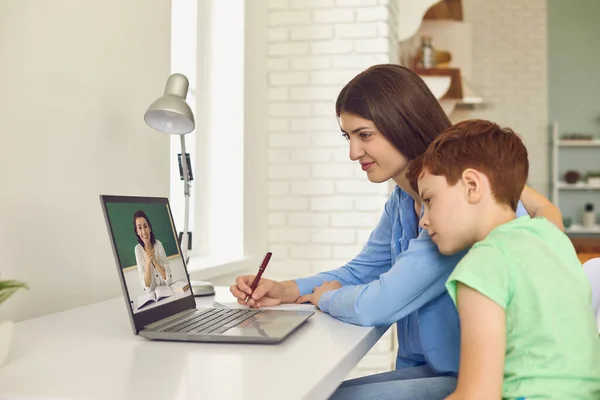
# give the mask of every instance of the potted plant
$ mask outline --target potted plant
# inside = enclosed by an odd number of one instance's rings
[[[589,171],[587,174],[586,178],[588,185],[593,186],[600,186],[600,171]]]
[[[3,364],[8,354],[9,347],[13,328],[13,322],[9,320],[3,321],[0,320],[0,366]],[[21,282],[13,280],[6,280],[4,281],[0,281],[0,304],[1,304],[14,294],[18,290],[22,288],[28,288],[25,284]]]

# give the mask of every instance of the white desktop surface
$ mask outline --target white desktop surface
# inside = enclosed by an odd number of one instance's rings
[[[152,341],[133,335],[123,298],[110,300],[17,323],[14,331],[10,352],[4,365],[0,367],[0,399],[138,399],[142,400],[163,399],[262,399],[326,399],[345,378],[358,362],[385,332],[385,328],[361,327],[341,322],[319,311],[281,344],[266,345],[195,343]],[[229,301],[233,299],[227,288],[218,287],[216,301]],[[214,296],[197,298],[197,305],[201,307],[211,306]]]

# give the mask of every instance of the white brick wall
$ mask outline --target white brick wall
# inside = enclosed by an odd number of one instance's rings
[[[358,164],[349,160],[347,143],[341,136],[335,113],[335,101],[340,90],[354,76],[372,64],[396,61],[390,58],[395,40],[390,37],[391,28],[387,0],[270,0],[268,22],[269,141],[268,166],[269,248],[273,253],[269,274],[289,278],[309,275],[341,266],[359,251],[379,218],[389,190],[388,185],[370,184]],[[388,370],[393,366],[392,335],[388,333],[351,375],[356,376]]]
[[[320,271],[336,255],[352,256],[362,246],[366,231],[376,224],[387,196],[388,186],[369,183],[357,164],[349,161],[347,144],[341,136],[335,115],[334,103],[340,90],[352,77],[372,64],[390,61],[390,33],[388,2],[380,0],[270,0],[269,5],[268,81],[269,85],[269,151],[268,155],[270,244],[284,244],[288,246],[285,256],[274,253],[274,260],[280,261],[271,268],[271,272],[279,276],[297,277],[299,271],[286,266],[297,257],[313,260],[315,267],[310,273]],[[330,267],[339,266],[339,260]],[[352,222],[343,223],[344,217]]]
[[[549,139],[548,126],[547,25],[547,2],[543,0],[508,0],[500,2],[492,0],[463,0],[464,19],[471,24],[473,29],[473,82],[488,104],[482,110],[456,111],[450,116],[454,122],[470,118],[480,118],[489,119],[512,128],[521,135],[528,149],[530,164],[529,182],[534,188],[547,195],[549,194],[548,153]]]

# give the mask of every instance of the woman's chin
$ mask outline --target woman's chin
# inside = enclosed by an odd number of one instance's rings
[[[382,183],[387,181],[391,178],[386,176],[378,175],[373,173],[369,174],[368,172],[367,176],[368,180],[373,183]]]

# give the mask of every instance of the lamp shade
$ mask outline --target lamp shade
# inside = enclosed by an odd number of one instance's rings
[[[188,79],[183,74],[175,73],[168,78],[165,88],[164,95],[152,103],[144,115],[144,119],[147,124],[154,129],[160,132],[168,134],[186,134],[194,130],[195,124],[193,112],[185,100],[189,85]]]

